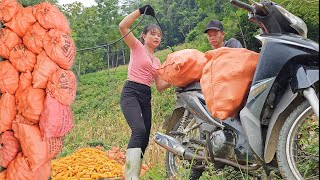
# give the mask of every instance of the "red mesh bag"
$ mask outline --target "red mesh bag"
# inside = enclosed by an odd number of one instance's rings
[[[19,151],[21,151],[20,145],[18,139],[15,137],[13,132],[11,131],[7,131],[2,134],[1,133],[0,140],[1,145],[0,150],[0,165],[5,168],[7,168],[8,164],[14,159]]]
[[[64,105],[70,105],[74,102],[76,95],[76,78],[73,72],[68,70],[59,69],[59,70],[52,74],[49,78],[47,86],[47,92],[61,103]]]
[[[5,23],[11,21],[14,16],[15,16],[18,11],[19,10],[23,8],[21,4],[16,0],[1,0],[0,3],[0,22]]]
[[[20,103],[18,105],[19,109],[18,107],[19,114],[20,113],[31,122],[34,123],[38,123],[40,115],[43,109],[44,102],[45,96],[45,90],[41,89],[36,89],[32,87],[29,87],[25,90],[24,90],[19,98],[18,102]],[[19,108],[22,107],[22,109]]]
[[[30,27],[23,38],[23,42],[26,47],[31,51],[36,54],[40,54],[43,49],[43,40],[47,31],[37,22],[38,23],[36,23]]]
[[[8,27],[12,30],[20,37],[24,37],[29,27],[36,23],[37,20],[33,14],[33,7],[30,6],[22,9],[17,12],[17,13],[10,22],[9,22],[4,25]]]
[[[5,132],[3,131],[11,130],[12,128],[12,123],[15,118],[16,112],[17,114],[15,103],[15,96],[8,93],[3,93],[0,99],[0,133]]]
[[[41,88],[45,89],[47,87],[47,83],[49,76],[50,76],[59,69],[58,65],[51,60],[43,50],[37,57],[37,62],[34,69],[33,74],[32,72],[33,79],[32,83],[34,88]]]
[[[202,77],[200,81],[201,87],[208,109],[211,113],[213,117],[223,120],[227,119],[229,117],[236,117],[241,109],[246,96],[250,87],[259,57],[258,53],[242,48],[228,48],[224,47],[216,50],[212,50],[207,52],[205,56],[209,61],[204,68]]]
[[[1,29],[0,30],[0,56],[4,58],[9,59],[10,55],[10,51],[17,45],[22,43],[22,41],[18,36],[18,35],[8,28],[3,28]]]
[[[19,77],[19,73],[9,61],[8,60],[6,61],[1,61],[0,64],[0,89],[2,93],[8,92],[9,93],[13,95],[16,91],[18,87]]]
[[[40,117],[39,125],[42,138],[45,140],[52,137],[62,137],[68,133],[73,127],[73,116],[71,108],[68,106],[63,105],[56,100],[56,99],[52,98],[50,94],[47,94],[46,97],[43,110]]]
[[[57,29],[65,33],[69,34],[71,30],[70,29],[69,24],[67,19],[62,12],[60,12],[59,8],[47,2],[43,2],[34,6],[34,13],[36,17],[36,18],[40,24],[42,26],[46,29]]]
[[[21,72],[25,72],[28,70],[32,72],[37,60],[36,59],[37,56],[25,47],[25,46],[21,44],[19,45],[18,45],[11,51],[10,56],[10,61],[15,68],[19,71]]]
[[[27,157],[29,166],[32,171],[33,171],[37,170],[40,166],[54,158],[61,152],[62,146],[62,138],[51,138],[45,141],[42,140],[40,133],[39,126],[37,125],[30,125],[18,122],[17,122],[15,126],[15,130],[14,130],[18,134],[23,154]]]
[[[50,58],[58,65],[62,68],[67,70],[71,69],[74,62],[75,57],[76,53],[76,49],[73,40],[66,34],[61,31],[55,29],[51,29],[46,35],[43,42],[44,48],[44,49]]]
[[[163,63],[161,67],[158,71],[158,73],[163,80],[169,83],[174,86],[183,87],[195,81],[199,81],[201,77],[203,68],[208,60],[204,57],[204,53],[194,49],[187,49],[183,50],[177,51],[168,55],[165,62]]]
[[[20,152],[13,161],[11,161],[7,169],[7,179],[12,180],[45,180],[49,179],[51,171],[50,162],[51,161],[48,161],[39,166],[37,170],[36,168],[33,172],[32,170],[29,166],[29,159]]]

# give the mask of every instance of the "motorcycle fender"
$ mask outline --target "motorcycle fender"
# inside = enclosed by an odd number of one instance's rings
[[[300,89],[304,89],[309,87],[313,85],[315,82],[319,81],[319,67],[313,67],[315,68],[309,67],[299,66],[301,67],[298,67],[295,74],[296,74],[293,78],[291,82],[291,87],[292,87],[294,91],[296,91]]]
[[[183,116],[185,109],[184,107],[180,106],[181,107],[176,107],[176,109],[174,109],[173,113],[167,118],[166,119],[163,124],[162,128],[167,131],[166,132],[167,134],[173,129],[178,122],[179,119]]]
[[[289,114],[288,115],[288,111],[285,111],[294,100],[297,96],[298,94],[293,92],[290,86],[288,86],[284,94],[275,109],[270,120],[270,121],[267,132],[265,144],[264,155],[264,159],[266,163],[270,163],[272,160],[275,154],[277,148],[278,142],[278,138],[282,127]]]

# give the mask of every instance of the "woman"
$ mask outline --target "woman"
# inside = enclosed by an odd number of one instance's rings
[[[160,61],[154,54],[156,48],[160,45],[162,34],[160,27],[156,25],[149,25],[144,28],[141,37],[141,43],[133,34],[129,28],[139,16],[145,13],[147,15],[155,16],[154,10],[149,4],[136,10],[128,15],[120,22],[119,27],[120,32],[124,37],[127,33],[128,35],[123,39],[130,49],[130,60],[128,70],[128,78],[121,93],[121,105],[122,111],[132,132],[130,140],[127,149],[126,157],[125,176],[126,179],[134,180],[139,179],[140,172],[143,155],[144,154],[149,141],[149,137],[151,128],[151,86],[154,80],[155,82],[156,88],[159,92],[171,86],[157,75],[157,69],[159,69],[161,65]]]

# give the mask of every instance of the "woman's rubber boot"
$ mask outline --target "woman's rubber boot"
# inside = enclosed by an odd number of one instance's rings
[[[125,173],[125,180],[139,180],[139,177],[141,169],[141,155],[142,151],[141,148],[129,148],[131,149],[127,149],[126,156]]]

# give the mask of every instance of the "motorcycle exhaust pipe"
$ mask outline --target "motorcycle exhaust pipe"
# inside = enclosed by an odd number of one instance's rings
[[[203,156],[198,155],[186,147],[181,144],[174,138],[170,136],[157,132],[156,131],[155,137],[154,139],[157,144],[171,152],[175,155],[182,159],[187,160],[204,160],[207,159]]]

